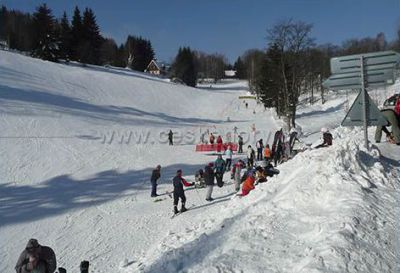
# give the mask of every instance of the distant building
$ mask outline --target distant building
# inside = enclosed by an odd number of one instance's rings
[[[145,70],[145,72],[155,75],[166,75],[168,70],[169,66],[163,63],[158,63],[156,59],[153,59],[149,64]]]
[[[236,70],[226,70],[224,71],[225,77],[231,78],[236,77]]]

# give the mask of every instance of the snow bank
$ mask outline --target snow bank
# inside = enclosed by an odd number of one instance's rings
[[[398,181],[388,171],[389,167],[382,164],[379,157],[379,151],[374,147],[369,151],[363,148],[362,132],[339,127],[335,132],[335,141],[332,147],[303,152],[290,161],[282,165],[279,176],[257,186],[249,196],[241,198],[236,197],[221,210],[206,216],[202,223],[195,223],[191,229],[179,234],[168,234],[158,247],[148,252],[138,269],[129,269],[125,272],[324,272],[393,272],[395,267],[395,251],[394,238],[395,234],[394,217],[392,208],[395,204],[395,184],[398,188]]]

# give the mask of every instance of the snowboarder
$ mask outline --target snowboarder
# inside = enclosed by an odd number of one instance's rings
[[[213,198],[211,197],[214,185],[214,180],[215,176],[213,168],[213,163],[210,163],[205,167],[204,178],[207,189],[206,197],[206,201],[213,201]]]
[[[238,135],[238,153],[243,153],[243,146],[244,142],[243,141],[243,137],[240,135]]]
[[[215,136],[211,133],[209,137],[209,141],[211,145],[213,145],[215,140]]]
[[[235,190],[237,193],[240,189],[241,179],[241,172],[242,170],[245,166],[243,161],[242,160],[238,160],[238,162],[233,166],[232,171],[231,177],[233,178],[235,183]]]
[[[185,206],[186,200],[186,199],[183,186],[189,187],[194,185],[194,183],[188,183],[182,176],[182,170],[178,170],[175,177],[173,179],[173,183],[174,189],[173,193],[174,203],[174,213],[176,214],[179,212],[177,208],[179,200],[180,198],[181,200],[181,208],[180,212],[184,212],[187,210]]]
[[[387,121],[388,122],[387,126],[390,126],[391,126],[392,130],[392,134],[390,133],[386,127],[386,126],[377,126],[376,132],[375,135],[375,140],[378,144],[380,142],[382,134],[382,130],[383,131],[387,134],[386,135],[390,142],[397,143],[395,144],[400,145],[400,126],[399,121],[396,115],[395,111],[394,111],[390,109],[386,109],[381,111],[381,112]]]
[[[259,139],[261,140],[257,141],[256,145],[257,151],[257,159],[258,161],[263,159],[262,156],[263,158],[262,154],[263,156],[263,147],[264,149],[263,139]]]
[[[225,152],[225,156],[226,156],[225,160],[226,164],[226,171],[229,171],[231,166],[233,153],[230,144]]]
[[[169,145],[173,145],[173,133],[171,129],[168,134]]]
[[[17,273],[26,273],[30,272],[35,273],[51,273],[55,272],[56,268],[56,257],[54,251],[49,247],[40,245],[36,239],[30,239],[27,244],[23,252],[21,253],[19,258],[15,267]]]
[[[330,146],[332,145],[332,140],[333,138],[331,133],[330,133],[328,128],[321,128],[321,132],[323,133],[323,143],[320,144],[315,147],[316,148],[318,148]]]
[[[223,141],[221,136],[219,135],[217,138],[217,151],[218,153],[221,152],[223,144]]]
[[[150,178],[152,187],[151,193],[151,197],[156,197],[158,196],[157,191],[157,181],[160,177],[160,173],[161,167],[160,165],[157,165],[155,169],[152,171],[151,180]]]
[[[217,185],[220,187],[224,186],[223,185],[223,177],[225,170],[225,162],[222,158],[222,155],[218,155],[218,156],[215,162],[214,163],[215,176],[217,181]]]
[[[270,144],[266,144],[266,146],[264,150],[264,158],[266,161],[270,161],[271,159],[271,151],[269,145]]]
[[[249,194],[249,192],[255,188],[254,183],[255,185],[255,174],[253,170],[252,170],[247,173],[247,177],[244,183],[243,183],[241,196],[245,196]]]
[[[254,163],[255,156],[255,152],[253,148],[249,144],[247,151],[247,155],[248,167],[253,167]]]

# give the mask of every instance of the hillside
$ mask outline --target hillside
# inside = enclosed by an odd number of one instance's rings
[[[214,187],[214,202],[205,201],[205,190],[190,188],[186,191],[188,211],[172,219],[172,201],[165,192],[171,191],[171,180],[177,169],[182,169],[186,178],[192,182],[195,171],[215,159],[215,155],[194,152],[194,147],[204,130],[225,133],[236,127],[247,136],[248,144],[255,145],[254,136],[250,133],[253,123],[259,132],[256,137],[271,143],[273,134],[283,123],[270,111],[250,100],[248,110],[238,97],[248,92],[246,82],[231,81],[194,88],[170,83],[144,74],[118,69],[50,63],[0,50],[0,151],[2,161],[0,165],[0,236],[2,243],[0,250],[0,272],[12,272],[18,256],[29,238],[33,237],[55,249],[59,265],[72,272],[83,259],[91,261],[91,272],[332,272],[396,272],[396,238],[399,180],[396,171],[400,157],[400,148],[385,142],[373,146],[370,152],[364,149],[361,129],[337,128],[344,115],[345,106],[355,95],[329,93],[327,104],[302,105],[297,116],[305,142],[319,143],[319,129],[323,126],[333,129],[334,145],[329,148],[305,151],[281,166],[279,175],[258,186],[245,198],[236,197],[228,172],[223,179],[228,183],[222,188]],[[161,164],[160,203],[150,198],[150,173],[157,164]],[[168,146],[165,133],[174,129],[176,145]],[[393,91],[395,87],[385,89],[385,94]],[[374,128],[368,130],[372,138]]]

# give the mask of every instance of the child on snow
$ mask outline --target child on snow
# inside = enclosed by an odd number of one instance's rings
[[[232,173],[231,176],[234,181],[235,189],[236,193],[237,192],[240,190],[241,178],[241,171],[245,166],[244,162],[241,160],[237,160],[239,161],[235,164],[234,165],[232,169]]]
[[[223,185],[223,177],[225,170],[225,162],[222,158],[222,155],[218,155],[218,157],[214,163],[215,176],[217,181],[217,185],[220,187],[224,186]]]
[[[214,178],[215,176],[213,168],[213,163],[209,163],[205,168],[204,176],[206,187],[207,185],[206,201],[213,201],[213,198],[211,197],[214,185]]]
[[[232,146],[228,146],[227,150],[225,152],[226,160],[225,158],[226,164],[226,171],[229,171],[231,166],[233,153],[231,147]]]
[[[247,173],[247,177],[244,183],[243,183],[241,196],[245,196],[249,194],[249,192],[255,188],[254,183],[255,185],[255,174],[253,170],[252,170]]]

